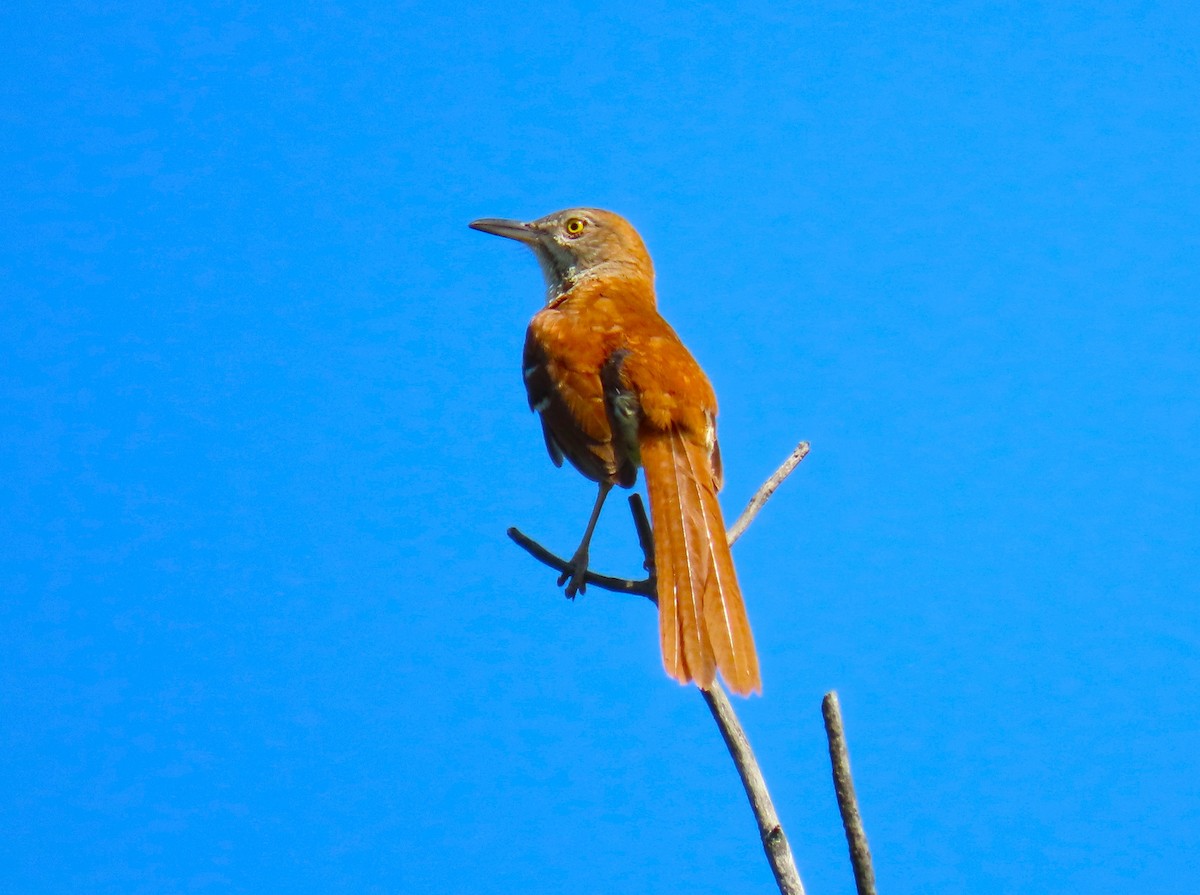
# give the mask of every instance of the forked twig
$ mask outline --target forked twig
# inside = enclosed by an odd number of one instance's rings
[[[868,843],[858,808],[850,767],[849,756],[844,733],[839,701],[835,691],[831,691],[824,696],[822,710],[829,747],[835,792],[843,823],[858,895],[876,895],[874,872]]]
[[[728,541],[731,546],[744,532],[779,486],[808,454],[810,447],[808,442],[800,442],[780,466],[758,489],[732,527],[727,532]],[[612,592],[640,594],[655,599],[652,579],[637,580],[605,575],[587,570],[584,582]],[[507,535],[534,558],[559,572],[567,571],[568,562],[550,551],[515,527],[509,527]],[[653,552],[651,529],[640,495],[634,493],[629,500],[640,545],[645,559],[645,569],[650,570],[652,566]]]
[[[639,594],[654,599],[653,579],[635,580],[604,575],[588,570],[585,575],[584,583],[617,593]],[[507,531],[508,536],[519,546],[540,562],[560,572],[568,571],[569,563],[551,552],[516,528],[511,526]]]

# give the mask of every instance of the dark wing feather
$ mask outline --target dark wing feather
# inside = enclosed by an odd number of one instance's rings
[[[616,482],[625,488],[632,488],[636,481],[638,467],[641,463],[638,432],[641,415],[640,401],[622,375],[622,367],[629,354],[628,349],[620,348],[608,357],[600,372],[600,378],[604,392],[604,404],[612,436],[613,455],[616,466]]]

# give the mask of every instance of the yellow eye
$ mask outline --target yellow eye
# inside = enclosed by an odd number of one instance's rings
[[[586,224],[581,218],[569,218],[565,225],[565,231],[568,236],[573,237],[577,237],[584,231]]]

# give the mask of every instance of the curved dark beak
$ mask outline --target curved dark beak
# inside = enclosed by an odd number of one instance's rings
[[[529,224],[514,220],[490,218],[485,218],[470,222],[469,227],[482,232],[516,240],[528,244],[533,244],[539,240],[539,232]]]

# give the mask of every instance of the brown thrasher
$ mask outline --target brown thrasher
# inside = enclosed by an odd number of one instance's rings
[[[704,372],[657,310],[652,263],[641,238],[626,220],[608,211],[576,207],[527,223],[496,218],[472,221],[471,228],[520,241],[534,250],[547,282],[547,304],[530,322],[524,347],[523,372],[530,405],[540,415],[546,447],[556,466],[566,457],[583,475],[599,483],[599,491],[581,543],[561,580],[569,597],[584,589],[589,543],[606,496],[615,484],[632,488],[640,465],[644,471],[650,503],[663,661],[669,675],[682,683],[694,680],[704,690],[712,687],[716,670],[736,693],[762,692],[758,663],[717,497],[723,479],[715,425],[717,406],[714,392]]]

